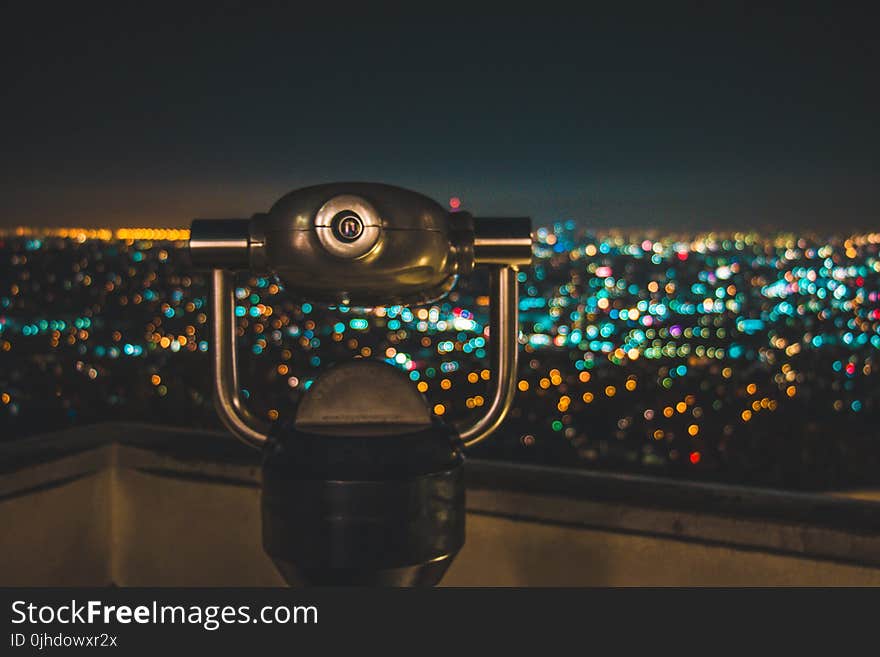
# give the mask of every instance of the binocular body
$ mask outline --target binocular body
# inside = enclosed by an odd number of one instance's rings
[[[270,210],[247,219],[196,219],[191,226],[190,248],[193,266],[212,269],[212,327],[215,406],[223,423],[238,438],[263,451],[263,545],[289,583],[340,584],[430,585],[437,583],[464,542],[464,508],[463,451],[487,438],[504,421],[515,392],[518,339],[518,293],[515,269],[531,261],[531,226],[528,218],[476,218],[464,212],[449,213],[433,200],[411,191],[375,183],[335,183],[296,190],[282,197]],[[268,424],[247,411],[238,392],[232,275],[239,270],[276,276],[291,298],[316,303],[365,306],[425,303],[442,297],[479,265],[490,270],[490,360],[492,395],[485,413],[465,426],[453,426],[433,417],[426,401],[403,373],[382,362],[361,359],[331,367],[319,377],[300,402],[293,422]]]
[[[256,214],[249,220],[194,220],[192,227],[190,245],[194,266],[250,270],[256,273],[274,273],[285,285],[285,290],[292,296],[320,303],[366,306],[424,303],[438,299],[451,291],[459,277],[468,275],[479,264],[526,265],[531,261],[530,219],[524,218],[474,218],[466,212],[449,213],[431,199],[411,191],[374,183],[333,183],[296,190],[282,197],[267,213]]]

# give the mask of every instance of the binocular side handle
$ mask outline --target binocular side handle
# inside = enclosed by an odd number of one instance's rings
[[[490,351],[490,370],[492,374],[493,387],[489,407],[485,414],[469,425],[456,426],[464,448],[469,448],[484,440],[499,427],[507,415],[512,405],[516,390],[517,375],[519,326],[518,317],[519,295],[516,269],[508,265],[490,265],[490,314],[489,329]]]
[[[262,448],[268,439],[269,425],[255,417],[243,404],[239,394],[236,349],[236,319],[234,309],[233,272],[222,269],[212,269],[212,326],[214,385],[214,403],[216,411],[225,427],[242,442],[256,448]]]

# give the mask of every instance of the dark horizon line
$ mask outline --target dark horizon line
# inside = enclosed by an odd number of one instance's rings
[[[687,225],[673,226],[643,223],[613,223],[561,217],[553,220],[535,221],[533,229],[549,228],[556,224],[574,221],[577,228],[592,232],[639,232],[647,235],[656,234],[666,236],[675,236],[684,234],[701,235],[714,233],[731,234],[787,235],[792,234],[807,237],[843,237],[855,235],[880,235],[880,220],[871,225],[838,224],[836,228],[828,226],[804,225],[798,227],[769,223],[758,225],[744,224],[737,226],[726,223],[709,226]],[[8,225],[0,224],[0,237],[27,237],[29,231],[64,230],[101,231],[138,230],[189,230],[190,222],[184,224],[176,223],[130,223],[126,225],[73,223],[12,224]]]

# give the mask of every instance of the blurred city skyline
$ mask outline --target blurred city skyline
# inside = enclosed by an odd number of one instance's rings
[[[880,465],[877,436],[880,389],[877,384],[880,343],[880,232],[822,241],[801,235],[769,236],[756,233],[672,239],[592,233],[568,221],[535,230],[533,265],[519,271],[521,344],[516,399],[510,417],[482,453],[495,458],[552,465],[612,469],[812,489],[878,481]],[[0,325],[0,422],[8,439],[90,422],[123,419],[207,428],[219,426],[210,390],[209,282],[204,271],[193,270],[184,230],[35,231],[0,239]],[[462,420],[487,403],[491,373],[485,272],[478,272],[443,299],[416,307],[335,308],[292,300],[275,277],[246,274],[236,278],[235,303],[242,391],[252,412],[272,422],[290,422],[302,396],[326,366],[362,357],[388,363],[406,374],[438,418]]]

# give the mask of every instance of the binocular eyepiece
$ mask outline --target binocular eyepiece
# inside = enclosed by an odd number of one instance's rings
[[[425,585],[437,583],[464,542],[463,451],[488,437],[506,417],[515,393],[518,338],[518,292],[515,269],[531,262],[531,227],[529,218],[476,218],[465,212],[450,213],[428,197],[400,188],[372,183],[340,183],[309,187],[286,194],[267,212],[245,219],[196,219],[191,225],[190,248],[193,266],[212,269],[212,337],[215,406],[224,425],[245,443],[263,450],[263,545],[290,583]],[[453,426],[433,417],[425,400],[404,374],[384,362],[361,360],[334,366],[321,375],[301,400],[292,423],[270,425],[251,414],[241,401],[237,381],[233,273],[240,270],[275,275],[293,298],[328,304],[366,306],[426,303],[443,297],[478,265],[490,268],[490,361],[492,394],[486,413],[466,426]]]

